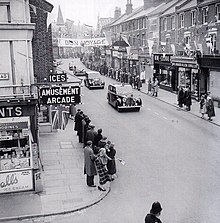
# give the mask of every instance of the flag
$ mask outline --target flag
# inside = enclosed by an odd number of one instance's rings
[[[206,40],[207,47],[208,47],[212,48],[212,44],[211,39],[212,41],[211,37],[207,37]]]
[[[109,31],[105,31],[103,32],[106,38],[108,43],[110,44],[108,45],[112,45],[111,32]]]
[[[152,54],[152,52],[154,41],[152,40],[148,40],[149,53],[151,57]]]
[[[93,26],[85,24],[83,25],[87,27],[89,28],[92,28]]]
[[[171,44],[171,48],[173,52],[174,55],[175,53],[175,45],[173,44]]]
[[[57,109],[55,108],[52,110],[51,111],[52,125],[52,129],[59,129],[60,128],[59,125],[59,114]]]
[[[130,44],[127,38],[127,36],[122,34],[121,37],[128,45],[129,47],[130,45]]]

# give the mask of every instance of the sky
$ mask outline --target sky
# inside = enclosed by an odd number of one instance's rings
[[[81,23],[82,24],[86,24],[91,26],[96,27],[98,15],[102,18],[110,17],[114,17],[114,13],[115,7],[120,7],[121,9],[122,14],[125,13],[125,9],[127,2],[127,0],[47,0],[47,2],[51,3],[54,7],[53,12],[49,13],[48,22],[57,21],[58,7],[60,5],[64,20],[68,19],[73,20],[75,24]],[[144,0],[132,0],[133,8],[136,8],[143,5]]]

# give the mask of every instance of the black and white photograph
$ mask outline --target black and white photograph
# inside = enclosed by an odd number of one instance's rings
[[[0,222],[17,223],[220,223],[220,0],[0,0]]]

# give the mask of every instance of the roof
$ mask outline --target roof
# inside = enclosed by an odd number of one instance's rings
[[[186,0],[173,0],[167,4],[169,4],[169,7],[167,7],[167,11],[166,9],[162,15],[163,16],[173,14],[176,12],[176,7],[184,3]]]
[[[32,5],[33,5],[43,10],[43,11],[52,12],[52,11],[54,7],[53,5],[45,0],[29,0],[29,4]]]
[[[169,6],[173,4],[171,2],[173,1],[168,1],[170,2],[164,2],[162,3],[156,7],[155,8],[154,10],[150,12],[147,16],[149,17],[163,13],[168,7],[171,7]]]
[[[197,6],[197,0],[191,0],[187,2],[187,0],[185,4],[184,3],[178,7],[177,12],[185,10],[184,11],[186,10]]]

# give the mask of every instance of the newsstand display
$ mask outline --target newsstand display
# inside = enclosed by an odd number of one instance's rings
[[[7,193],[25,191],[33,190],[34,188],[33,170],[37,159],[36,154],[36,143],[32,143],[32,136],[30,128],[30,122],[29,117],[13,117],[9,118],[0,119],[0,193]]]

